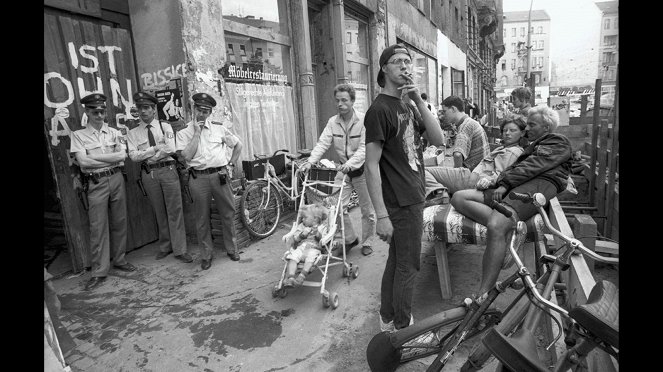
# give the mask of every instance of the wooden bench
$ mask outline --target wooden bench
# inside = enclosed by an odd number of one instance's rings
[[[422,241],[435,242],[434,248],[436,257],[442,299],[449,299],[453,296],[450,280],[450,275],[447,254],[447,244],[456,243],[486,245],[487,228],[457,212],[450,204],[430,206],[424,209],[424,225]],[[538,214],[526,221],[527,229],[526,243],[543,242],[544,236],[543,232],[544,222]]]

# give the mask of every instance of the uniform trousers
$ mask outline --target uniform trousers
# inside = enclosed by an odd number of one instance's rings
[[[127,263],[125,256],[127,241],[127,213],[125,183],[121,171],[112,175],[101,177],[96,185],[92,180],[89,181],[88,196],[89,207],[88,211],[90,238],[92,273],[92,277],[105,277],[109,272],[111,255],[114,265],[123,265]]]
[[[213,247],[210,228],[210,206],[212,197],[214,198],[221,220],[224,246],[228,254],[236,252],[236,238],[234,222],[235,207],[234,196],[230,187],[230,179],[222,186],[220,180],[219,173],[215,172],[211,174],[197,174],[195,178],[191,177],[189,181],[189,185],[192,196],[196,218],[196,225],[198,241],[201,246],[201,259],[208,260],[212,258],[213,252]]]
[[[158,246],[160,251],[165,253],[173,251],[175,255],[181,255],[187,252],[185,225],[184,222],[181,189],[178,171],[174,165],[162,167],[153,169],[149,174],[141,171],[141,179],[147,195],[155,213],[159,232],[159,239]]]

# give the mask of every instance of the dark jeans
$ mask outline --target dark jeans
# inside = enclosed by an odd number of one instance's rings
[[[424,202],[400,208],[387,208],[393,228],[393,234],[389,246],[389,253],[382,279],[381,288],[381,301],[380,314],[384,320],[389,321],[393,320],[396,329],[407,327],[410,320],[413,291],[416,276],[420,268],[420,260],[421,242],[423,230],[423,212]]]

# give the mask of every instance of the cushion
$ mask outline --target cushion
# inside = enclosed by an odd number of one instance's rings
[[[437,240],[449,243],[457,243],[486,245],[487,228],[456,211],[451,204],[445,204],[443,205],[436,205],[424,208],[423,216],[424,226],[422,240],[433,241]],[[545,225],[540,215],[537,214],[526,221],[527,230],[526,242],[543,241]]]

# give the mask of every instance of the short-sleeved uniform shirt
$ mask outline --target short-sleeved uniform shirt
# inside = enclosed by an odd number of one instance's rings
[[[425,198],[423,157],[422,150],[421,135],[425,130],[420,116],[416,115],[412,107],[398,98],[380,93],[371,105],[365,115],[366,143],[375,142],[382,142],[382,154],[379,163],[382,182],[382,190],[385,206],[394,208],[407,206],[423,202]]]
[[[197,170],[201,170],[214,167],[219,167],[227,165],[230,160],[226,152],[226,146],[234,147],[239,141],[237,137],[225,127],[221,124],[213,123],[209,120],[206,120],[199,139],[200,142],[192,159],[187,164]],[[190,121],[185,128],[179,131],[176,136],[176,150],[184,150],[192,139],[195,131],[194,125],[198,125],[194,121]]]
[[[147,123],[141,121],[138,126],[130,130],[127,139],[129,155],[132,160],[138,162],[145,160],[149,163],[154,163],[163,159],[170,160],[169,155],[165,153],[157,155],[154,149],[149,144]],[[149,124],[153,127],[150,128],[155,140],[155,144],[166,144],[165,152],[170,153],[174,153],[176,149],[175,135],[170,124],[163,122],[159,122],[156,118]]]
[[[114,128],[110,127],[105,122],[97,132],[89,123],[87,127],[75,131],[71,133],[71,139],[70,152],[73,153],[83,152],[87,155],[105,154],[124,151],[124,144],[125,140],[121,132]],[[82,172],[94,172],[107,170],[117,166],[123,166],[125,163],[121,161],[105,167],[97,168],[87,168],[81,167]]]
[[[467,116],[463,116],[460,120],[461,123],[458,127],[458,131],[454,145],[453,152],[460,152],[463,156],[463,166],[472,171],[482,160],[490,155],[490,148],[485,130],[479,123]]]

